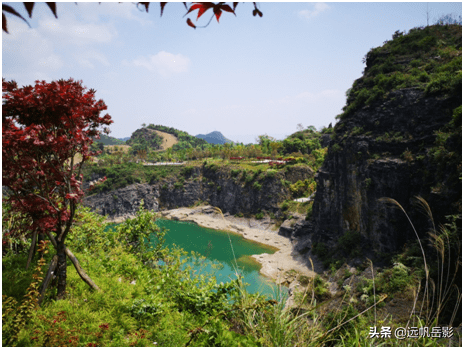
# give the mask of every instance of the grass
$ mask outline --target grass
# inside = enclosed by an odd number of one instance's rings
[[[303,286],[292,308],[286,308],[283,299],[267,299],[260,295],[247,293],[240,278],[225,284],[217,284],[211,276],[196,272],[186,265],[185,251],[156,249],[156,260],[151,251],[144,248],[154,214],[141,209],[136,218],[127,222],[119,230],[108,230],[102,218],[84,209],[80,214],[69,244],[83,266],[102,291],[97,293],[84,284],[70,264],[68,270],[68,292],[66,300],[54,301],[54,290],[48,291],[42,305],[21,318],[24,323],[14,337],[10,329],[18,318],[17,306],[27,304],[25,296],[31,295],[31,291],[26,291],[34,271],[22,272],[28,255],[10,253],[3,257],[3,344],[15,346],[274,346],[439,346],[460,344],[444,338],[405,339],[372,337],[368,334],[375,325],[379,331],[382,326],[436,326],[453,325],[461,298],[460,290],[456,285],[456,277],[460,272],[460,259],[453,265],[455,242],[457,226],[451,224],[441,230],[434,229],[429,238],[437,253],[437,258],[428,258],[418,239],[423,275],[428,280],[425,284],[411,277],[412,270],[420,266],[416,259],[407,267],[411,254],[399,255],[397,264],[374,277],[373,263],[369,262],[372,277],[367,279],[358,302],[354,284],[349,284],[340,298],[331,298],[328,292],[329,285],[322,277],[298,278]],[[385,301],[407,287],[416,291],[413,308],[406,323],[397,323],[385,316]],[[418,199],[420,203],[431,220],[431,213],[425,201]],[[45,268],[53,253],[48,253],[42,263]],[[136,245],[126,244],[131,240],[138,241]],[[192,255],[201,264],[203,259]],[[432,260],[439,264],[432,268]],[[160,258],[162,263],[152,263]],[[393,200],[385,201],[397,205]]]

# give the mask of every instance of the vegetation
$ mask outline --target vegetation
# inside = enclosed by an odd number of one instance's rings
[[[94,139],[94,143],[101,143],[104,145],[121,145],[125,144],[125,142],[119,139],[102,134],[101,134],[99,139],[95,138]]]
[[[342,114],[337,116],[342,120],[348,116],[355,110],[365,105],[370,105],[376,101],[388,98],[390,92],[400,89],[413,87],[421,89],[427,94],[458,95],[462,94],[462,49],[461,45],[462,29],[461,24],[447,25],[437,25],[421,28],[413,28],[408,33],[396,32],[390,41],[385,42],[383,46],[375,48],[369,51],[363,60],[367,66],[363,78],[356,81],[348,93],[347,103]]]
[[[89,278],[65,244],[66,239],[70,233],[79,200],[84,196],[81,186],[83,164],[94,154],[89,148],[92,138],[99,135],[99,127],[113,123],[109,115],[100,116],[101,112],[108,109],[102,100],[95,100],[95,91],[86,89],[81,82],[70,79],[55,81],[49,83],[37,81],[35,85],[18,88],[17,83],[3,80],[3,99],[2,158],[3,164],[2,175],[3,183],[8,189],[8,194],[3,197],[11,206],[13,212],[22,218],[22,236],[27,234],[31,240],[29,255],[26,265],[27,270],[34,255],[37,243],[47,236],[56,249],[56,254],[46,275],[58,275],[58,299],[64,298],[66,293],[67,261],[69,256],[83,280],[98,291],[98,286]],[[80,155],[80,161],[75,163],[76,155]],[[8,234],[18,234],[18,231],[9,231]],[[41,294],[48,286],[45,282]]]
[[[296,295],[296,309],[284,309],[284,300],[278,301],[245,292],[241,279],[218,285],[212,275],[192,269],[191,261],[198,266],[204,265],[205,259],[196,254],[189,256],[179,249],[162,247],[164,234],[154,223],[156,214],[142,209],[142,204],[136,217],[115,228],[105,223],[104,218],[86,209],[79,209],[68,246],[76,251],[80,261],[95,278],[103,292],[94,292],[81,282],[76,272],[71,270],[68,277],[68,291],[66,299],[55,301],[53,289],[47,292],[41,306],[37,308],[38,286],[42,269],[51,260],[53,247],[44,245],[40,248],[52,253],[44,253],[42,259],[36,260],[37,270],[25,272],[21,267],[28,255],[10,250],[3,256],[3,324],[2,344],[10,346],[255,346],[311,346],[334,345],[351,346],[402,345],[454,345],[446,338],[405,339],[370,337],[371,326],[404,326],[404,324],[380,319],[376,316],[385,305],[386,294],[393,296],[407,289],[412,290],[426,274],[418,272],[421,265],[406,255],[400,255],[395,265],[379,273],[375,278],[365,279],[356,290],[347,285],[342,299],[331,299],[328,283],[321,277],[310,278],[297,276],[305,290]],[[425,307],[419,320],[411,316],[411,321],[420,321],[421,326],[436,326],[442,307]],[[440,274],[443,279],[440,292],[441,302],[454,295],[452,275]],[[447,258],[453,258],[446,249],[441,263],[448,264]],[[455,225],[446,231],[451,243]],[[439,304],[434,297],[432,304]],[[436,272],[442,272],[439,264]],[[358,296],[361,302],[353,302]]]
[[[159,149],[162,144],[163,138],[157,133],[152,130],[148,128],[142,128],[133,132],[130,139],[125,143],[132,146],[132,151],[135,155],[138,151],[143,150],[147,151],[150,150],[155,150]]]
[[[174,135],[178,139],[178,143],[173,146],[173,151],[183,150],[191,148],[200,147],[202,150],[208,144],[205,140],[189,135],[188,133],[171,127],[165,127],[167,126],[149,124],[146,129],[156,130],[168,133]]]

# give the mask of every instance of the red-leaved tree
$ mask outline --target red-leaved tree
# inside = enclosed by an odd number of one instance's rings
[[[52,261],[48,274],[57,267],[58,285],[58,299],[65,297],[66,286],[66,257],[70,258],[82,279],[94,288],[99,289],[80,266],[77,260],[65,244],[66,238],[70,232],[78,203],[84,194],[82,190],[82,166],[95,153],[91,151],[92,137],[98,137],[101,128],[112,123],[110,115],[100,116],[101,111],[108,109],[102,100],[95,100],[95,91],[86,89],[81,82],[72,79],[49,82],[36,81],[35,86],[18,87],[14,81],[8,82],[3,79],[2,84],[3,97],[2,114],[2,173],[3,185],[10,189],[5,199],[10,202],[12,209],[30,218],[28,228],[32,242],[28,260],[28,266],[31,261],[38,236],[48,236],[57,252]],[[42,295],[47,286],[42,288]]]

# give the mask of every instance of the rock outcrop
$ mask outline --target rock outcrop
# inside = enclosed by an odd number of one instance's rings
[[[88,196],[84,199],[84,204],[99,213],[108,215],[112,219],[123,216],[134,215],[142,198],[146,208],[156,210],[191,206],[199,202],[207,202],[213,206],[219,207],[224,213],[235,214],[239,213],[248,214],[255,214],[262,211],[280,215],[279,203],[286,199],[290,198],[290,193],[283,180],[287,180],[291,182],[308,178],[314,175],[312,170],[308,167],[299,166],[285,173],[261,172],[253,181],[246,181],[242,178],[232,176],[230,170],[213,166],[192,167],[189,174],[178,177],[163,179],[152,185],[146,184],[134,184],[124,188],[105,193],[101,193]]]
[[[462,197],[460,176],[461,150],[460,136],[461,122],[462,88],[455,83],[449,86],[421,84],[420,80],[409,84],[418,86],[404,87],[400,84],[383,91],[378,96],[374,94],[382,88],[381,78],[387,80],[393,76],[407,78],[409,72],[420,72],[417,65],[424,70],[423,77],[431,80],[441,78],[425,68],[426,64],[437,66],[448,64],[445,69],[451,69],[449,61],[456,62],[457,58],[449,57],[447,63],[432,53],[431,47],[423,53],[401,51],[402,55],[415,54],[415,62],[411,67],[412,58],[395,56],[391,53],[398,47],[389,44],[370,51],[364,76],[355,82],[340,120],[335,126],[324,163],[316,175],[317,190],[314,202],[311,235],[312,242],[322,242],[332,251],[341,236],[354,233],[361,233],[363,254],[368,255],[370,250],[376,256],[400,250],[409,240],[415,239],[415,234],[405,214],[399,208],[378,199],[386,197],[396,200],[407,212],[421,237],[425,237],[430,228],[428,220],[417,207],[415,197],[419,196],[425,199],[430,206],[436,224],[443,223],[446,215],[459,213]],[[380,75],[379,70],[385,69],[387,63],[374,65],[379,59],[393,61],[396,72]],[[461,47],[461,37],[445,38],[455,46],[450,47],[459,54]],[[433,35],[435,29],[443,39],[447,29],[435,28],[428,33],[415,31],[413,35]],[[366,102],[354,103],[362,93],[370,94]],[[384,58],[382,50],[387,50],[388,54]],[[431,42],[434,37],[428,36]]]

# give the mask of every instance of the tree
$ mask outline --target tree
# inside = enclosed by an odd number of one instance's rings
[[[184,1],[183,4],[187,12],[183,17],[194,11],[198,10],[197,20],[204,14],[211,9],[213,13],[206,25],[200,27],[196,26],[190,18],[187,18],[186,23],[193,28],[204,28],[208,26],[213,18],[216,17],[218,23],[223,12],[227,12],[235,14],[235,10],[239,2],[233,2],[232,7],[224,2],[215,3],[205,2],[194,2],[189,5]],[[10,14],[22,19],[29,25],[26,19],[12,7],[6,4],[2,4],[2,29],[8,34],[6,13]],[[23,2],[30,19],[32,17],[33,10],[34,8],[35,2]],[[46,4],[52,12],[56,18],[58,18],[57,14],[56,3],[52,2],[47,2]],[[253,4],[254,8],[252,12],[253,16],[263,17],[263,13],[259,9],[255,1]],[[148,14],[150,2],[139,2],[135,4],[140,8],[144,8]],[[167,2],[160,2],[160,16],[162,16]]]
[[[71,231],[77,205],[84,194],[81,187],[83,177],[81,173],[84,163],[97,153],[91,150],[92,137],[99,138],[101,126],[113,123],[109,115],[100,116],[101,111],[108,109],[102,100],[95,101],[95,90],[87,90],[82,86],[82,82],[70,79],[50,82],[36,81],[35,85],[18,88],[16,82],[2,81],[3,100],[2,111],[2,173],[3,185],[9,189],[9,194],[4,200],[8,201],[12,209],[31,219],[28,228],[32,241],[28,264],[32,258],[38,235],[48,236],[56,250],[57,266],[51,265],[49,273],[56,267],[58,279],[58,299],[64,298],[66,289],[66,258],[70,258],[82,279],[94,288],[99,289],[81,267],[72,253],[65,245],[66,238]]]

